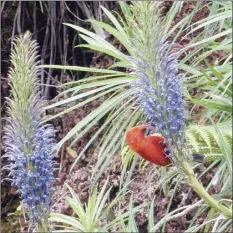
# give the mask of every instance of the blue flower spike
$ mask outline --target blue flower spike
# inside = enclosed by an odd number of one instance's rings
[[[134,66],[135,71],[133,74],[139,77],[130,85],[134,88],[134,93],[138,100],[140,106],[146,117],[151,129],[154,129],[155,133],[160,133],[165,139],[171,149],[174,150],[177,145],[180,149],[184,143],[184,136],[185,120],[181,88],[182,75],[178,73],[178,59],[179,53],[171,52],[171,46],[167,42],[162,45],[162,49],[158,49],[156,56],[157,57],[156,61],[151,65],[145,61],[141,62],[138,60],[131,58],[131,62]],[[174,162],[174,158],[172,158]]]
[[[14,47],[11,56],[12,67],[9,72],[9,78],[11,82],[11,99],[7,99],[8,105],[8,113],[7,124],[4,130],[4,147],[6,154],[3,156],[8,158],[9,163],[6,167],[10,170],[9,176],[12,181],[12,185],[18,186],[18,191],[21,195],[23,203],[28,207],[30,217],[36,226],[38,232],[48,232],[48,218],[52,201],[52,184],[54,180],[53,169],[53,163],[52,158],[55,151],[55,130],[50,124],[42,125],[44,101],[40,96],[38,77],[39,71],[37,67],[37,46],[36,42],[31,40],[30,33],[26,32],[25,34],[14,41]]]

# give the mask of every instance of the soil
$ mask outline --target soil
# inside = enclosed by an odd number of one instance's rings
[[[84,155],[76,165],[70,174],[70,169],[74,162],[74,158],[66,151],[69,142],[65,143],[56,159],[58,166],[58,170],[56,175],[54,199],[56,204],[53,205],[53,211],[70,215],[74,214],[66,201],[62,198],[68,192],[64,184],[67,183],[74,189],[83,204],[87,201],[91,190],[91,174],[92,168],[96,161],[94,149],[98,142],[98,139],[93,146],[88,149]],[[155,175],[152,179],[148,179],[151,174],[151,165],[143,169],[137,165],[133,171],[132,180],[133,180],[129,187],[129,191],[121,205],[128,206],[132,193],[135,205],[139,205],[143,204],[143,209],[136,216],[136,223],[141,233],[147,232],[147,216],[148,208],[147,204],[155,194],[154,206],[155,222],[159,221],[166,213],[170,197],[174,188],[173,185],[165,195],[158,186],[158,180]],[[15,212],[19,202],[19,198],[15,188],[12,188],[8,182],[4,181],[2,184],[1,196],[2,200],[2,218],[4,222],[1,227],[1,232],[14,232],[25,231],[29,228],[27,222],[24,222],[22,215],[15,215],[7,216],[7,214]],[[54,119],[52,123],[58,131],[57,134],[57,141],[61,140],[80,120],[98,106],[99,106],[104,99],[99,99],[59,118]],[[113,186],[110,196],[111,200],[116,196],[120,187],[120,170],[122,162],[120,156],[116,156],[110,163],[107,169],[98,180],[100,190],[108,174],[110,174],[109,186]],[[197,202],[199,199],[195,193],[190,189],[189,185],[184,183],[179,186],[176,191],[169,210],[174,210],[181,206]],[[166,232],[184,232],[193,216],[195,211],[178,219],[168,222],[165,229]],[[79,154],[89,140],[91,135],[101,126],[101,121],[76,142],[72,148]],[[91,67],[102,68],[107,68],[113,62],[111,58],[97,53],[92,57]],[[188,2],[184,3],[181,11],[176,17],[174,24],[178,22],[192,11],[195,6],[196,1]],[[4,104],[4,97],[9,96],[9,84],[7,79],[2,79],[1,85],[2,91],[2,103]],[[208,9],[204,8],[194,16],[193,21],[194,22],[208,16]],[[214,173],[214,169],[201,179],[203,185],[207,185]],[[4,40],[4,59],[9,59],[9,51],[10,47],[8,42]],[[190,36],[177,38],[180,45],[184,46],[191,40]],[[172,1],[165,1],[163,9],[165,14],[170,8]],[[212,55],[212,59],[220,59],[224,54],[216,53]],[[200,174],[208,164],[205,164],[194,171]],[[206,216],[200,216],[195,222],[201,224]],[[61,112],[61,108],[50,110],[49,114]],[[210,193],[217,193],[220,187],[213,187]],[[6,69],[3,69],[2,77],[6,78]],[[7,177],[4,172],[2,177]],[[3,117],[5,117],[5,112],[2,113]],[[201,111],[202,109],[197,110],[197,112]]]

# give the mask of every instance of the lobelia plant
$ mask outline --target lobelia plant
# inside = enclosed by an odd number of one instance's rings
[[[4,167],[10,170],[9,176],[12,181],[12,185],[18,186],[18,191],[21,195],[23,203],[25,203],[29,210],[29,217],[36,226],[37,232],[48,232],[48,216],[50,212],[50,208],[52,201],[52,183],[54,179],[53,172],[53,168],[52,155],[55,150],[55,145],[54,141],[55,131],[50,124],[42,125],[44,109],[44,102],[40,95],[38,77],[39,72],[37,58],[37,42],[31,40],[30,32],[26,32],[23,36],[15,39],[14,43],[14,47],[11,53],[11,57],[12,67],[9,72],[9,78],[11,81],[11,98],[7,98],[8,108],[8,113],[7,124],[4,130],[4,146],[6,154],[3,156],[9,158],[9,164]]]
[[[185,138],[184,134],[185,122],[184,112],[180,81],[180,75],[178,75],[178,54],[171,52],[172,46],[167,44],[164,39],[164,43],[159,45],[154,58],[157,62],[158,66],[154,68],[154,63],[149,63],[139,57],[137,62],[132,58],[134,66],[134,70],[133,75],[137,75],[139,78],[131,82],[131,88],[133,88],[139,104],[144,113],[147,118],[149,129],[161,134],[164,138],[169,149],[169,153],[166,153],[169,158],[188,178],[188,182],[204,201],[212,208],[216,211],[223,213],[226,217],[231,218],[232,216],[232,210],[217,202],[213,197],[209,195],[205,188],[199,182],[195,176],[191,166],[192,162],[190,157],[190,153],[185,143]]]
[[[159,50],[157,55],[160,62],[158,68],[155,67],[146,62],[135,62],[137,65],[135,74],[139,77],[131,84],[134,89],[135,96],[137,97],[141,107],[147,118],[150,123],[150,128],[154,128],[158,132],[162,134],[167,140],[170,146],[178,144],[181,145],[184,143],[184,134],[185,120],[182,102],[183,103],[180,83],[181,79],[181,75],[178,75],[178,64],[177,60],[178,54],[173,53],[166,55],[166,46],[163,46],[161,50]]]

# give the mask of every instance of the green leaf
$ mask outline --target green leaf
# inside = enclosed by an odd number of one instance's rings
[[[114,25],[118,30],[114,31],[114,30],[112,31],[110,27],[110,32],[107,28],[109,28],[107,24],[103,24],[108,27],[104,29],[106,29],[108,31],[118,39],[123,45],[127,45],[129,41],[128,37],[124,30],[118,21],[105,7],[101,6],[101,7],[104,12],[108,17]],[[113,32],[117,33],[115,34],[111,33]],[[126,40],[121,40],[124,38]]]
[[[120,55],[117,53],[115,53],[111,50],[106,49],[100,46],[94,45],[81,44],[75,47],[82,47],[89,48],[96,51],[100,51],[99,52],[107,54],[113,57],[122,61],[127,62],[127,60],[123,54],[121,55]]]
[[[41,65],[37,67],[42,68],[47,68],[60,69],[65,70],[82,71],[98,73],[112,74],[125,75],[125,73],[123,72],[116,71],[104,69],[100,69],[84,67],[74,66],[69,66],[53,65]]]
[[[198,42],[192,44],[186,47],[188,48],[195,47],[208,42],[213,41],[219,38],[224,36],[229,35],[232,33],[232,29],[227,29],[227,30],[217,34],[208,38],[206,38]]]
[[[75,230],[85,232],[85,230],[82,225],[78,220],[73,217],[58,213],[51,213],[50,216],[49,221],[54,221],[59,222],[73,226]]]
[[[218,100],[217,99],[215,100],[208,99],[204,100],[200,100],[192,98],[191,99],[192,102],[208,108],[211,108],[232,113],[232,105],[230,105],[229,106],[228,101],[225,101],[227,100],[223,98],[222,98]],[[223,99],[224,99],[224,102],[227,102],[227,103],[223,103]]]
[[[62,87],[72,85],[81,83],[86,82],[90,82],[95,80],[104,79],[105,79],[113,77],[117,77],[115,78],[122,77],[129,77],[129,76],[126,72],[123,76],[118,74],[112,74],[93,76],[89,76],[85,78],[83,78],[79,80],[75,81],[71,81],[67,83],[65,83],[57,87]],[[69,92],[69,89],[65,90],[68,92]]]
[[[73,110],[77,109],[82,106],[83,106],[88,103],[98,98],[114,91],[119,89],[120,87],[118,86],[116,87],[114,87],[104,92],[102,92],[98,94],[93,96],[94,97],[89,97],[88,99],[77,104],[59,113],[52,116],[48,117],[48,119],[46,119],[46,121],[51,120],[55,118],[65,114]],[[49,110],[49,105],[48,108]]]
[[[107,125],[111,124],[114,119],[117,118],[118,115],[121,115],[123,109],[124,110],[127,106],[133,99],[134,101],[134,97],[130,99],[127,102],[122,105],[117,109],[113,113],[110,117],[105,120],[105,121],[97,131],[91,138],[80,153],[72,165],[70,169],[70,173],[72,171],[74,167],[77,163],[81,157],[89,147],[96,139],[99,135],[106,127]]]
[[[94,110],[77,124],[74,128],[69,131],[69,133],[56,145],[60,148],[63,144],[66,141],[75,135],[77,135],[77,132],[88,124],[96,118],[98,120],[100,119],[117,104],[121,102],[122,100],[131,95],[131,93],[122,93],[118,95],[110,100],[105,101],[101,106]],[[76,139],[77,141],[77,136]]]
[[[113,87],[120,85],[122,86],[122,83],[125,83],[126,81],[121,82],[117,80],[118,81],[109,85],[104,85],[107,84],[108,82],[111,83],[110,79],[106,82],[102,83],[97,83],[93,85],[93,83],[88,87],[86,88],[90,88],[90,86],[94,86],[103,85],[105,86],[88,91],[86,91],[83,93],[73,96],[70,97],[55,103],[50,105],[44,109],[49,109],[65,104],[75,101],[79,100],[77,99],[83,99],[81,98],[87,97],[91,95],[96,94],[99,92],[101,92],[102,95],[102,91],[108,89],[113,91],[117,88],[110,88]],[[78,90],[80,90],[84,87],[82,87]],[[61,92],[60,96],[62,94]]]
[[[123,27],[122,29],[123,31],[120,32],[108,24],[101,22],[91,19],[92,20],[88,20],[91,22],[100,26],[110,33],[111,34],[117,39],[118,39],[123,46],[130,52],[129,41],[127,34],[124,32]]]

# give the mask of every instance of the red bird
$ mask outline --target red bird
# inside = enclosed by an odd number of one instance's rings
[[[148,161],[161,166],[165,166],[171,164],[171,161],[167,158],[165,152],[164,154],[164,149],[166,149],[167,148],[162,137],[153,135],[149,136],[145,136],[144,133],[147,127],[146,125],[142,125],[140,126],[136,126],[126,131],[126,140],[128,145],[133,151],[137,153],[143,158]]]

